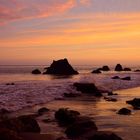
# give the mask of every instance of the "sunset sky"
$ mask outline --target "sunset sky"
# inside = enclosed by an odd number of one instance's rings
[[[68,58],[72,64],[111,64],[121,63],[127,65],[139,65],[140,57],[140,0],[0,0],[0,65],[17,64],[46,64],[50,63],[53,59]]]

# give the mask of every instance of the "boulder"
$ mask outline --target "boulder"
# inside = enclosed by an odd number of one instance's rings
[[[32,71],[32,74],[41,74],[41,71],[38,69],[36,69]]]
[[[70,110],[66,108],[60,108],[59,110],[55,112],[55,117],[58,121],[60,125],[62,125],[66,126],[72,123],[74,123],[80,114],[78,111]]]
[[[112,79],[120,79],[120,77],[119,76],[116,76],[112,77]]]
[[[77,74],[79,73],[75,70],[73,68],[69,63],[67,59],[60,59],[62,60],[54,61],[53,62],[50,66],[50,67],[47,68],[46,72],[44,72],[44,74],[48,74],[63,75],[72,75]]]
[[[124,68],[123,71],[131,71],[131,69],[129,68]]]
[[[107,66],[103,66],[102,69],[102,71],[110,71],[110,68]]]
[[[127,77],[121,78],[121,80],[126,80],[130,81],[131,79],[131,77],[129,76]]]
[[[92,83],[74,83],[73,86],[76,87],[77,91],[81,91],[82,93],[86,93],[96,96],[102,96],[102,94],[100,90]]]
[[[97,74],[103,73],[98,69],[95,70],[93,70],[92,73]]]
[[[133,72],[140,72],[140,70],[138,69]]]
[[[114,133],[110,132],[98,132],[94,134],[92,135],[94,136],[89,137],[88,140],[122,140],[122,138],[121,138]]]
[[[140,98],[135,98],[132,100],[126,101],[126,103],[131,105],[135,108],[133,109],[140,109]]]
[[[126,108],[121,108],[123,109],[120,109],[117,113],[121,115],[130,115],[131,114],[131,110],[130,110]]]
[[[31,116],[21,116],[19,117],[10,119],[4,120],[0,122],[0,128],[4,128],[12,130],[16,132],[38,132],[38,133],[40,132],[40,128],[36,120]]]
[[[117,64],[115,68],[115,71],[123,71],[122,65],[121,64]]]
[[[45,107],[43,107],[39,109],[38,112],[39,115],[43,115],[45,113],[49,111],[49,109]]]
[[[67,128],[65,132],[68,138],[73,138],[82,137],[83,139],[84,135],[85,135],[91,131],[93,132],[91,133],[93,133],[97,132],[97,127],[96,125],[90,118],[86,117],[79,117],[76,122],[72,124],[68,127]]]

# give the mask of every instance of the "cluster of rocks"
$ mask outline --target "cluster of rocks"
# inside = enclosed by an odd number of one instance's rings
[[[95,140],[123,140],[120,137],[115,134],[111,132],[104,132],[98,131],[98,129],[94,121],[90,118],[85,116],[81,116],[79,112],[76,111],[63,108],[62,108],[55,112],[55,117],[59,124],[59,125],[64,127],[65,129],[65,133],[69,139],[74,139]]]
[[[69,63],[67,59],[59,59],[61,60],[53,61],[54,62],[50,65],[51,66],[44,69],[47,71],[43,72],[43,74],[47,74],[60,75],[72,75],[77,74],[79,73],[75,70],[73,68]],[[42,72],[38,69],[36,69],[32,71],[32,74],[41,74]]]

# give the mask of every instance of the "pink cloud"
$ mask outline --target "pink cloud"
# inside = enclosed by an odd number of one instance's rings
[[[21,19],[33,18],[46,17],[58,14],[66,11],[72,8],[76,5],[76,0],[41,0],[0,0],[0,24],[1,26],[3,22],[4,23],[8,21],[14,20]]]

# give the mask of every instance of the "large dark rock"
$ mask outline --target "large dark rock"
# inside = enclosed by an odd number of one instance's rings
[[[81,91],[83,93],[90,93],[91,95],[98,96],[102,96],[102,94],[98,88],[92,83],[74,83],[73,86],[76,87],[77,91]]]
[[[117,64],[115,68],[115,71],[123,71],[122,65],[121,64]]]
[[[4,128],[12,130],[16,132],[40,132],[40,128],[36,120],[31,116],[21,116],[19,117],[10,119],[4,120],[0,122],[0,128]]]
[[[59,110],[55,112],[55,117],[58,121],[60,125],[66,125],[66,126],[72,123],[74,123],[80,114],[79,112],[73,110],[69,110],[66,108],[63,108],[59,109]]]
[[[122,138],[121,138],[115,134],[110,132],[111,133],[103,132],[98,132],[94,134],[92,135],[94,136],[89,137],[88,140],[122,140]]]
[[[38,69],[36,69],[32,71],[32,74],[41,74],[41,71]]]
[[[103,66],[102,69],[102,71],[110,71],[110,68],[107,66]]]
[[[118,113],[118,114],[123,115],[130,115],[131,114],[131,110],[130,110],[126,108],[123,108],[119,110]]]
[[[124,68],[123,71],[131,71],[131,69],[129,68]]]
[[[127,101],[125,102],[133,106],[135,110],[136,109],[140,109],[140,98],[135,98],[132,100]]]
[[[68,137],[71,138],[84,137],[84,134],[85,136],[88,132],[92,131],[92,133],[97,132],[97,127],[96,125],[90,118],[86,117],[79,117],[76,122],[72,124],[68,127],[67,128],[65,132]]]
[[[0,140],[24,140],[20,137],[19,137],[17,133],[11,130],[7,129],[0,128]]]
[[[50,66],[50,67],[47,68],[46,72],[44,72],[44,74],[48,74],[63,75],[70,75],[77,74],[79,73],[75,70],[73,68],[69,63],[67,59],[60,59],[62,60],[54,61],[53,62]]]

